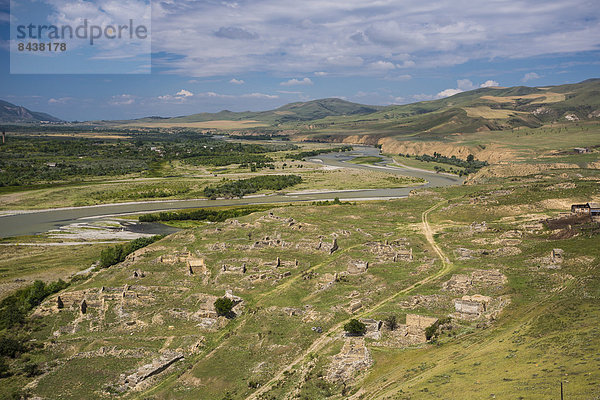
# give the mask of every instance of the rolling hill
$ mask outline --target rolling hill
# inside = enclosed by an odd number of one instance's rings
[[[454,133],[469,133],[485,131],[498,131],[522,127],[536,128],[552,122],[572,122],[590,120],[597,120],[600,116],[600,79],[592,79],[576,84],[547,87],[520,87],[502,88],[496,87],[477,89],[441,99],[388,107],[367,115],[346,117],[327,117],[320,120],[311,121],[313,133],[331,139],[330,135],[338,135],[362,133],[366,131],[375,131],[379,137],[403,135],[411,136],[413,139],[426,137],[430,139]]]
[[[255,132],[284,131],[315,140],[326,141],[345,141],[347,137],[368,136],[368,142],[376,143],[381,138],[393,137],[421,141],[446,140],[449,135],[511,130],[517,128],[538,128],[548,124],[593,121],[600,119],[600,79],[591,79],[575,84],[545,87],[489,87],[464,92],[445,98],[402,105],[380,106],[369,106],[333,98],[288,104],[274,110],[258,112],[233,112],[226,110],[216,113],[202,113],[171,118],[150,117],[131,121],[113,121],[133,125],[208,127],[221,130],[246,129]]]
[[[5,101],[0,100],[0,123],[37,123],[45,121],[52,122],[61,122],[62,120],[51,115],[45,113],[32,111],[24,107],[15,105]]]
[[[369,106],[350,102],[336,98],[329,98],[304,102],[297,102],[288,104],[274,110],[259,112],[234,112],[226,110],[216,113],[200,113],[187,116],[183,116],[171,118],[144,118],[133,121],[135,123],[140,123],[155,122],[175,124],[184,123],[194,123],[212,121],[259,121],[271,125],[277,125],[289,122],[308,121],[320,119],[333,116],[348,116],[363,115],[373,113],[383,109],[383,107],[375,106]]]

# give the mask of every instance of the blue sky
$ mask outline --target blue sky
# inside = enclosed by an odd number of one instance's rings
[[[31,68],[40,74],[10,74],[10,0],[0,0],[0,99],[70,120],[113,119],[134,118],[152,115],[171,116],[226,109],[235,111],[271,109],[290,102],[329,97],[338,97],[365,104],[399,104],[433,99],[484,86],[539,86],[572,83],[600,76],[600,9],[596,1],[575,0],[519,1],[492,0],[475,2],[462,0],[421,1],[405,0],[304,0],[300,2],[287,0],[207,1],[170,0],[152,1],[152,69],[150,74],[48,74],[49,61],[42,58]],[[37,0],[55,11],[47,19],[52,23],[60,16],[63,20],[76,21],[82,9],[102,22],[112,15],[126,18],[142,0]],[[104,48],[115,53],[111,63],[126,63],[116,49]],[[73,62],[64,57],[64,72]]]

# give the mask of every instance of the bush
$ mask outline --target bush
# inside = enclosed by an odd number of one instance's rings
[[[34,363],[28,363],[24,365],[23,369],[23,373],[28,377],[34,377],[38,375],[42,374],[42,372],[38,365]]]
[[[344,330],[348,333],[352,335],[364,335],[366,332],[366,325],[355,319],[351,319],[349,322],[344,325]]]
[[[426,339],[429,340],[437,338],[439,334],[439,327],[448,323],[451,321],[451,318],[447,317],[446,318],[442,318],[430,326],[425,329]]]
[[[226,297],[225,297],[217,299],[214,303],[214,306],[216,311],[219,316],[229,316],[234,306],[234,302],[230,299]]]
[[[147,246],[165,237],[161,235],[156,235],[151,237],[144,237],[136,239],[126,244],[121,244],[102,250],[100,257],[100,266],[104,268],[111,266],[124,261],[127,256],[128,255],[139,249]]]
[[[15,358],[17,355],[26,351],[26,347],[24,346],[23,342],[17,339],[11,337],[5,336],[0,336],[0,356]]]
[[[392,331],[396,329],[398,324],[397,325],[397,320],[395,315],[389,315],[385,320],[385,324],[388,329]]]
[[[47,285],[43,282],[38,280],[29,286],[18,290],[13,294],[4,299],[0,303],[0,329],[4,329],[11,328],[17,325],[24,323],[26,314],[35,307],[39,305],[45,298],[69,286],[69,283],[59,280],[51,283]]]

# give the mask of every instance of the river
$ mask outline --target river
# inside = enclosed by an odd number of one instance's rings
[[[424,185],[393,189],[346,190],[336,191],[291,192],[286,194],[276,194],[260,196],[248,196],[243,198],[210,200],[202,199],[132,202],[82,207],[75,207],[15,212],[15,214],[0,216],[0,237],[10,237],[43,233],[83,220],[110,218],[130,214],[192,208],[237,205],[285,203],[330,200],[337,197],[341,200],[382,200],[406,197],[415,187],[438,187],[462,184],[463,179],[453,175],[436,173],[413,168],[397,167],[390,158],[379,155],[379,149],[368,146],[354,146],[354,150],[350,152],[324,154],[309,159],[333,168],[339,167],[363,169],[425,179],[428,183]],[[374,165],[353,164],[347,161],[362,156],[379,156],[384,160]]]

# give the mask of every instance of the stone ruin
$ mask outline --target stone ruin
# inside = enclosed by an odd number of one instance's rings
[[[505,306],[511,302],[508,297],[500,297],[495,299],[491,297],[478,294],[470,296],[462,296],[462,298],[454,300],[455,313],[454,317],[467,320],[474,320],[484,317],[489,320],[495,319]]]
[[[332,274],[330,273],[324,273],[326,274],[322,274],[319,278],[319,282],[317,284],[317,290],[320,291],[326,290],[333,286],[335,283],[339,281],[339,274],[337,273]]]
[[[346,310],[348,312],[351,314],[353,314],[362,308],[362,301],[359,299],[354,299],[352,300],[351,300]]]
[[[484,232],[488,230],[488,227],[486,221],[482,221],[481,223],[473,222],[469,227],[469,228],[471,232],[480,233]]]
[[[207,274],[208,270],[205,264],[205,260],[202,258],[194,258],[190,256],[186,259],[186,263],[187,271],[189,275],[193,275],[197,272],[201,273],[202,274]]]
[[[315,249],[326,252],[330,255],[332,254],[339,249],[338,243],[337,242],[337,238],[333,239],[331,244],[326,243],[322,241],[323,237],[324,236],[319,236],[319,242]]]
[[[144,272],[139,269],[137,269],[133,271],[132,276],[134,278],[141,278],[145,277],[145,272]]]
[[[492,256],[501,257],[517,255],[523,252],[518,247],[510,246],[505,246],[495,249],[475,249],[459,248],[455,250],[455,254],[459,260],[467,260],[472,259],[476,257],[483,256]],[[509,239],[505,239],[505,242],[511,240]]]
[[[406,314],[406,324],[399,324],[395,330],[386,332],[387,339],[385,345],[397,347],[402,347],[416,345],[424,343],[427,341],[425,330],[430,326],[436,323],[438,319],[434,317],[431,317],[414,314]]]
[[[550,252],[549,256],[545,257],[540,257],[533,260],[538,266],[538,267],[542,267],[548,269],[560,269],[562,264],[564,260],[564,250],[556,248]]]
[[[360,319],[359,321],[364,324],[365,324],[366,328],[366,332],[364,336],[366,338],[379,340],[381,338],[381,334],[383,326],[383,321],[379,320],[369,319]]]
[[[125,308],[151,305],[156,299],[152,289],[142,286],[125,285],[121,287],[105,287],[66,292],[62,292],[59,296],[50,298],[42,303],[33,313],[37,316],[45,316],[60,312],[72,313],[74,320],[58,329],[54,334],[58,336],[64,333],[72,333],[79,329],[79,324],[84,321],[90,321],[90,330],[99,330],[104,323],[105,311],[111,303],[120,310],[117,324],[121,325],[131,321],[127,318],[127,313],[123,312]]]
[[[254,249],[259,249],[271,247],[279,247],[283,248],[287,246],[289,246],[289,244],[282,240],[281,239],[279,233],[278,235],[277,233],[275,238],[269,237],[271,236],[266,236],[262,239],[254,242],[254,244],[249,248]]]
[[[372,365],[373,361],[367,348],[363,337],[347,337],[341,350],[338,354],[332,357],[332,361],[328,370],[326,377],[328,381],[336,383],[344,383],[353,381],[358,373],[367,369]]]
[[[193,256],[190,252],[185,251],[183,252],[178,252],[174,254],[161,255],[158,260],[160,263],[173,264],[181,262],[185,262]]]
[[[563,262],[563,255],[564,251],[561,249],[552,249],[550,257],[552,262],[555,263],[559,263],[559,264]]]
[[[457,313],[464,314],[473,315],[478,317],[484,313],[487,309],[487,307],[491,299],[490,297],[477,294],[472,296],[464,296],[460,299],[454,299],[454,306]]]
[[[366,273],[369,267],[369,263],[364,261],[356,260],[354,260],[349,262],[347,269],[347,273],[353,275]]]
[[[154,360],[150,363],[140,367],[133,373],[129,375],[122,374],[119,379],[117,386],[117,390],[120,392],[124,392],[131,389],[135,389],[147,380],[161,373],[178,361],[184,358],[183,354],[172,352],[164,352],[159,358]]]
[[[475,286],[480,287],[487,287],[500,288],[507,282],[507,278],[498,269],[484,270],[473,270],[470,275],[460,274],[453,275],[450,279],[442,284],[442,289],[445,290],[458,293],[465,293]]]
[[[450,300],[447,296],[437,295],[439,294],[434,294],[430,295],[417,295],[411,296],[405,300],[400,302],[399,305],[400,307],[405,309],[424,308],[430,309],[435,308],[445,308]]]
[[[405,261],[413,261],[413,251],[412,247],[408,248],[406,243],[407,239],[403,238],[392,241],[386,240],[384,242],[370,242],[365,244],[370,253],[374,254],[379,262],[387,262],[394,261],[392,262]]]

